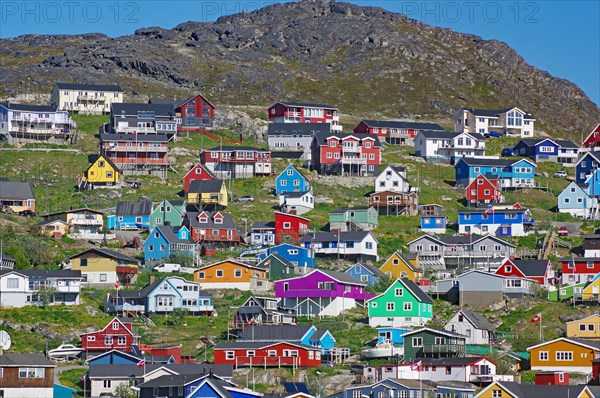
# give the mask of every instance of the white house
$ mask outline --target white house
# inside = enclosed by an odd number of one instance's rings
[[[21,142],[65,142],[75,130],[77,123],[70,118],[68,112],[57,110],[57,106],[42,105],[30,105],[10,103],[0,103],[0,135],[4,135],[10,144]]]
[[[0,271],[0,303],[1,307],[22,307],[28,305],[31,300],[31,294],[29,290],[29,281],[27,277],[19,271],[8,270]]]
[[[444,327],[445,330],[467,336],[466,343],[468,345],[489,345],[491,340],[494,336],[495,328],[482,314],[469,310],[461,309],[448,321]]]
[[[80,271],[64,270],[41,270],[32,269],[19,271],[9,270],[4,270],[0,271],[0,303],[2,307],[13,307],[17,308],[29,305],[40,305],[39,291],[47,287],[55,289],[54,297],[49,304],[55,304],[76,305],[80,303],[80,292],[82,275]]]
[[[454,164],[459,159],[465,157],[481,157],[485,156],[485,139],[482,134],[473,133],[445,132],[443,131],[420,131],[415,139],[415,155],[423,158],[429,162],[433,163],[437,162]]]
[[[512,134],[525,138],[530,138],[534,136],[534,125],[535,119],[529,114],[515,107],[498,110],[490,110],[462,108],[456,112],[453,118],[455,131],[460,132],[485,134],[494,131]]]
[[[421,367],[420,371],[411,369],[411,366],[397,366],[395,370],[397,371],[396,377],[403,379],[417,379],[430,380],[435,382],[446,381],[452,381],[472,383],[499,381],[510,381],[514,380],[514,376],[510,375],[496,375],[497,368],[496,363],[485,357],[450,357],[437,359],[431,358],[425,358],[421,360]]]
[[[406,168],[402,166],[397,166],[389,165],[375,178],[375,193],[388,191],[402,193],[409,193],[413,188],[408,181],[406,177]]]
[[[86,114],[106,114],[110,112],[111,105],[114,103],[123,103],[123,91],[119,86],[115,85],[84,84],[78,83],[65,83],[57,82],[54,86],[51,93],[51,101],[53,105],[64,111]]]
[[[279,195],[279,205],[283,212],[285,212],[300,215],[304,214],[314,209],[314,197],[313,193],[309,191],[310,192],[287,192]]]
[[[378,261],[377,247],[378,242],[374,235],[368,231],[348,231],[346,232],[320,232],[304,235],[299,241],[301,246],[312,249],[317,257],[333,258],[338,257],[353,261]]]

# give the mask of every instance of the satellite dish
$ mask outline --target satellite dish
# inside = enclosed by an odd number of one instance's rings
[[[6,350],[10,349],[11,345],[11,338],[9,334],[5,331],[4,330],[0,331],[0,349],[5,350]]]

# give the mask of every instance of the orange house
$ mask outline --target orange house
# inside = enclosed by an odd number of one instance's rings
[[[194,281],[200,283],[203,289],[232,289],[260,291],[261,290],[268,290],[269,286],[267,276],[267,268],[260,266],[243,263],[232,259],[229,259],[201,267],[194,272]]]
[[[591,341],[561,337],[557,339],[532,346],[526,349],[530,352],[530,361],[532,370],[573,372],[588,373],[592,372],[592,360],[600,358],[600,342]]]

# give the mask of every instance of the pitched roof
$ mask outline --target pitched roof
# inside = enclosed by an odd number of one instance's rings
[[[324,132],[328,133],[331,132],[331,123],[268,123],[268,136],[287,135],[308,135],[313,136],[317,132]]]
[[[314,325],[298,324],[294,325],[253,325],[242,330],[238,335],[238,341],[270,341],[274,342],[283,341],[294,341],[299,342]]]
[[[516,107],[508,107],[510,108],[499,109],[493,110],[495,109],[482,109],[468,108],[464,108],[462,109],[467,110],[472,113],[476,116],[493,117],[497,117],[500,114],[505,113],[515,108]],[[526,119],[533,119],[532,115],[525,112],[523,112]]]
[[[141,200],[137,201],[118,201],[115,212],[115,216],[149,216],[152,212],[152,201],[146,200]]]
[[[433,304],[433,300],[424,292],[420,288],[415,282],[406,278],[401,278],[400,280],[409,291],[417,298],[422,302],[425,303]]]
[[[72,279],[81,278],[81,271],[77,270],[55,270],[33,269],[28,269],[26,270],[19,270],[18,272],[27,276],[31,278],[40,278],[38,279],[47,278],[68,278]],[[5,255],[1,256],[5,258]]]
[[[156,226],[155,228],[164,236],[168,243],[173,244],[194,244],[194,240],[192,238],[191,234],[188,234],[188,239],[180,239],[178,235],[177,235],[180,230],[185,227],[177,226],[179,227],[163,226]]]
[[[351,137],[355,137],[360,140],[367,139],[374,141],[374,147],[380,147],[381,145],[380,141],[377,135],[371,134],[342,133],[336,132],[316,132],[313,139],[317,140],[317,144],[321,146],[327,145],[327,139],[330,137],[335,137],[340,140],[346,138]]]
[[[195,193],[218,192],[220,192],[224,184],[224,180],[216,179],[214,180],[192,180],[189,186],[188,192]]]
[[[487,158],[470,158],[464,157],[459,160],[470,166],[485,166],[508,167],[520,161],[525,161],[535,166],[535,164],[530,160],[522,158],[523,159],[511,159],[503,158],[505,159]]]
[[[259,221],[251,224],[251,229],[265,229],[274,230],[275,228],[275,223],[272,221]]]
[[[186,211],[186,219],[189,220],[190,228],[201,228],[199,227],[210,229],[237,229],[233,221],[231,214],[222,212],[218,212],[223,218],[223,222],[218,224],[214,222],[214,216],[217,212],[204,212],[207,216],[207,223],[200,223],[198,220],[198,216],[203,212],[195,211]]]
[[[410,261],[406,254],[399,252],[395,252],[395,253],[399,258],[403,260],[403,261],[412,271],[416,271],[422,273],[423,273],[423,269],[417,266]]]
[[[361,266],[367,270],[373,275],[378,277],[385,276],[385,274],[378,268],[370,264],[365,264],[358,262],[357,262],[348,269],[349,270],[356,266]]]
[[[241,341],[237,342],[221,342],[216,344],[214,348],[217,349],[259,349],[283,343],[293,345],[297,347],[312,350],[319,350],[319,348],[290,341],[267,341],[263,342],[253,341]],[[281,325],[284,326],[292,326],[290,325]]]
[[[169,141],[169,137],[165,134],[124,134],[116,133],[112,134],[108,133],[101,133],[100,136],[102,142],[111,141],[116,141],[123,142],[121,141],[138,142],[153,142],[166,143]],[[132,152],[136,147],[132,147]]]
[[[287,198],[300,198],[308,194],[312,195],[313,194],[309,191],[305,191],[307,192],[287,192],[279,195]]]
[[[79,257],[84,254],[90,252],[96,252],[102,256],[112,258],[129,262],[134,262],[138,264],[139,260],[125,255],[119,252],[114,251],[102,248],[91,248],[84,251],[71,256],[67,259],[71,259]]]
[[[542,260],[533,259],[529,260],[511,260],[517,268],[522,271],[524,275],[528,277],[537,276],[541,277],[545,276],[549,264],[549,260]]]
[[[438,130],[443,131],[444,129],[439,124],[427,122],[419,122],[397,121],[391,121],[369,120],[362,120],[361,122],[366,124],[367,126],[379,128],[395,128],[400,129],[431,130],[433,131]]]
[[[438,329],[427,327],[421,327],[423,328],[416,329],[408,332],[403,335],[404,337],[424,331],[428,331],[434,333],[445,335],[451,337],[462,338],[466,338],[467,336],[440,329]]]
[[[331,242],[338,241],[338,232],[316,232],[318,233],[304,235],[300,240],[301,243],[312,242]],[[366,236],[370,234],[369,231],[346,231],[339,233],[339,240],[342,241],[352,240],[355,241],[362,241]]]
[[[337,107],[329,106],[331,105],[300,102],[278,102],[275,104],[282,104],[288,106],[304,107],[323,108],[337,110]]]
[[[21,199],[26,200],[31,199],[35,199],[31,184],[27,182],[0,181],[0,199]]]
[[[210,151],[234,151],[239,150],[250,151],[255,151],[266,152],[270,151],[267,149],[263,149],[255,147],[247,146],[226,146],[222,145],[224,146],[217,146],[207,150]]]
[[[311,272],[320,272],[340,282],[345,283],[357,285],[366,285],[366,282],[363,282],[349,275],[344,272],[336,271],[322,268]]]
[[[48,367],[55,367],[56,365],[43,356],[39,354],[31,353],[6,353],[1,355],[0,356],[0,366],[5,367],[29,366]]]
[[[266,270],[266,267],[264,267],[252,264],[249,264],[239,261],[230,258],[225,260],[219,261],[209,264],[206,265],[196,269],[195,272],[197,272],[204,269],[218,265],[222,263],[227,262],[233,263],[241,266],[253,269],[264,270],[262,271]]]
[[[104,159],[113,169],[117,171],[121,171],[121,169],[112,161],[110,157],[102,154],[99,155],[94,157],[92,161],[90,163],[90,167],[89,165],[88,169],[91,168],[94,163],[100,158]]]
[[[20,104],[9,102],[0,102],[0,106],[1,106],[9,110],[23,111],[34,112],[47,112],[49,113],[57,111],[57,106],[47,105],[38,105]]]
[[[450,357],[446,358],[428,358],[422,359],[423,364],[427,365],[440,366],[463,366],[471,364],[476,362],[482,359],[488,359],[483,357]]]
[[[56,85],[59,89],[74,90],[81,90],[104,91],[113,91],[122,92],[123,90],[117,85],[106,85],[96,84],[74,83],[67,83],[57,82]]]
[[[491,385],[490,388],[495,385],[499,385],[508,392],[515,398],[555,398],[578,397],[583,391],[587,389],[587,385],[552,385],[530,384],[522,384],[515,382],[506,382],[502,381]]]
[[[150,104],[148,103],[111,103],[111,110],[112,116],[125,115],[137,115],[138,112],[154,112],[156,116],[162,116],[175,117],[175,110],[173,104],[155,103]]]
[[[493,331],[496,329],[494,325],[489,322],[481,313],[469,310],[461,310],[465,317],[478,329],[482,330]]]
[[[483,140],[486,138],[482,134],[476,133],[472,133],[450,132],[434,130],[423,130],[418,134],[422,134],[425,138],[430,139],[453,139],[458,136],[464,134],[468,135],[478,140]]]
[[[89,208],[80,208],[78,209],[74,209],[57,212],[54,213],[44,214],[43,217],[47,217],[59,215],[64,214],[74,213],[83,212],[88,212],[96,214],[105,214],[105,212],[100,211]]]
[[[534,348],[540,347],[560,340],[573,343],[574,344],[591,348],[596,351],[600,351],[600,341],[587,340],[575,338],[567,337],[560,337],[550,341],[544,342],[528,347],[527,352]]]

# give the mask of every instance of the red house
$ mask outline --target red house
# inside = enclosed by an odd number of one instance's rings
[[[576,284],[586,282],[592,280],[600,271],[600,258],[592,257],[587,258],[585,257],[574,257],[570,258],[564,258],[559,261],[561,261],[562,283],[565,284]]]
[[[496,178],[487,178],[480,174],[466,187],[466,198],[467,202],[473,204],[502,202],[503,199],[501,194],[500,181]]]
[[[320,348],[313,347],[301,344],[286,342],[224,342],[216,345],[214,349],[214,364],[230,364],[236,366],[280,366],[303,367],[317,367],[321,365],[321,355]]]
[[[539,385],[569,385],[569,373],[561,371],[544,371],[542,372],[537,372],[535,375],[535,379],[534,384]]]
[[[182,224],[187,227],[190,231],[194,240],[199,243],[207,243],[218,244],[224,246],[228,246],[237,245],[240,241],[240,236],[232,218],[231,214],[223,213],[219,211],[215,212],[201,211],[202,212],[192,211],[187,211],[183,219]]]
[[[131,346],[139,343],[139,336],[134,335],[132,327],[132,320],[128,318],[114,318],[101,330],[83,334],[81,336],[81,346],[84,352],[96,351],[109,351],[113,349],[130,352],[132,350]]]
[[[338,174],[359,176],[374,175],[379,174],[379,170],[381,163],[381,146],[379,138],[375,135],[369,134],[354,134],[318,132],[314,135],[311,145],[312,163],[312,168],[321,174]]]
[[[184,192],[187,193],[191,182],[197,180],[217,180],[216,176],[211,172],[201,163],[197,163],[197,164],[193,166],[183,178],[184,186]]]
[[[588,148],[594,148],[600,146],[600,124],[598,124],[593,130],[586,138],[583,143],[583,147]]]
[[[101,154],[110,159],[118,168],[122,170],[123,175],[156,175],[163,179],[167,179],[167,169],[169,164],[168,149],[169,136],[162,134],[105,134],[100,134],[101,144]]]
[[[378,136],[381,141],[385,140],[387,143],[397,145],[414,145],[414,139],[420,131],[444,131],[443,127],[434,123],[408,122],[402,121],[387,121],[363,120],[352,130],[356,134],[374,134]]]
[[[310,225],[310,221],[307,219],[297,215],[279,212],[275,212],[275,242],[277,245],[283,243],[292,243],[297,244],[301,236],[306,235],[309,231]]]
[[[203,165],[217,177],[221,179],[238,178],[249,178],[259,176],[266,176],[271,175],[272,171],[271,164],[271,151],[247,146],[225,146],[221,145],[216,147],[202,151],[200,155],[200,160]]]
[[[307,103],[287,102],[277,102],[268,109],[268,118],[269,122],[280,123],[330,123],[332,131],[342,131],[342,127],[339,123],[339,112],[337,108],[328,105]]]
[[[506,259],[502,264],[495,272],[496,274],[508,277],[518,277],[533,280],[543,286],[553,286],[555,283],[555,275],[549,260],[516,260]]]
[[[205,129],[213,126],[215,107],[200,94],[194,97],[175,102],[175,109],[177,116],[181,118],[181,122],[178,126],[178,131],[196,131]]]

